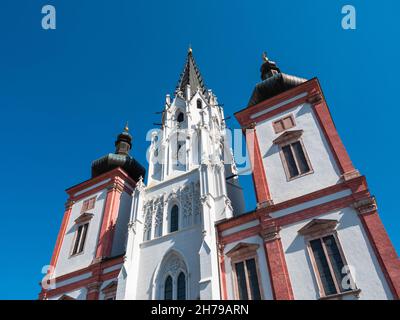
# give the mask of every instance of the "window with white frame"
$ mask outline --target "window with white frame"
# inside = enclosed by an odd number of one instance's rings
[[[89,199],[83,201],[81,209],[81,212],[85,212],[94,208],[95,207],[96,197],[93,197]]]
[[[233,273],[235,293],[235,298],[241,300],[262,300],[262,289],[260,283],[260,274],[258,264],[258,259],[257,250],[260,246],[257,244],[240,243],[228,252],[226,254],[231,260],[231,262]]]
[[[295,122],[294,117],[293,115],[288,115],[273,122],[273,127],[276,134],[277,134],[284,131],[289,129],[295,126]]]
[[[289,181],[293,179],[313,172],[310,161],[307,154],[303,143],[301,139],[301,136],[303,132],[302,130],[296,130],[292,131],[287,131],[274,140],[274,144],[278,145],[280,149],[280,154],[286,176]]]
[[[315,219],[299,230],[299,233],[305,237],[308,251],[318,285],[321,298],[358,291],[348,266],[335,229],[338,223],[336,220],[320,219]]]
[[[71,255],[75,255],[79,254],[83,252],[86,240],[89,223],[87,222],[76,226],[78,227],[77,228],[77,232],[76,230],[73,246]]]

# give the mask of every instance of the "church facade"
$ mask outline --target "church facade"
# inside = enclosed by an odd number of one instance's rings
[[[68,189],[68,198],[62,223],[51,260],[49,275],[51,285],[42,287],[39,299],[80,299],[84,300],[135,299],[185,300],[206,299],[263,299],[267,300],[320,299],[398,299],[400,294],[400,262],[377,212],[376,201],[369,191],[365,177],[354,167],[336,129],[317,78],[308,80],[282,73],[275,63],[265,56],[261,69],[261,82],[257,84],[246,107],[235,114],[245,137],[252,171],[257,206],[252,212],[245,212],[244,199],[223,110],[214,93],[206,88],[190,48],[174,97],[167,95],[161,121],[161,128],[153,131],[148,156],[147,184],[144,167],[129,155],[133,140],[127,127],[116,139],[116,151],[92,162],[92,178]]]

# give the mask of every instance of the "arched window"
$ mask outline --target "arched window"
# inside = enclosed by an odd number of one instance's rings
[[[199,98],[197,101],[197,109],[202,109],[202,102]]]
[[[184,120],[184,114],[181,112],[179,112],[177,117],[177,121],[178,123],[182,123]]]
[[[171,210],[170,217],[170,232],[173,232],[178,230],[179,226],[179,209],[177,205],[174,205]]]
[[[164,299],[167,300],[172,300],[173,298],[173,286],[172,277],[168,275],[168,276],[165,281],[164,292]]]
[[[155,280],[156,288],[156,299],[175,300],[186,300],[191,298],[190,294],[188,274],[190,274],[187,268],[187,266],[182,255],[176,251],[172,250],[163,257]]]
[[[186,300],[186,278],[184,273],[182,272],[181,272],[178,277],[177,284],[177,300]]]

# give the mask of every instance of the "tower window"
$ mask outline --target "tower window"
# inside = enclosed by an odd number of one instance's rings
[[[289,129],[295,126],[294,116],[290,115],[273,122],[273,127],[276,134],[277,134],[284,131]]]
[[[292,179],[303,175],[308,173],[312,171],[310,164],[303,147],[303,146],[300,140],[295,142],[291,143],[282,147],[282,159],[284,163],[284,166],[288,179]]]
[[[173,298],[173,284],[172,277],[170,276],[168,276],[165,281],[164,288],[164,299],[167,300],[172,300]]]
[[[174,205],[171,210],[170,217],[170,232],[173,232],[178,231],[179,225],[179,209],[177,205]]]
[[[180,112],[177,117],[177,121],[178,123],[182,123],[184,120],[184,114],[181,112]]]
[[[202,102],[199,98],[197,101],[197,109],[202,109]]]
[[[260,300],[261,296],[257,272],[255,259],[251,258],[237,263],[235,263],[235,269],[237,284],[239,299],[242,300]]]
[[[186,300],[186,277],[184,273],[182,272],[181,272],[178,277],[177,284],[177,300]]]
[[[86,223],[79,226],[78,227],[75,237],[72,253],[72,255],[75,255],[83,252],[84,247],[86,239],[88,227],[89,223]]]
[[[353,281],[343,269],[345,265],[344,258],[339,248],[338,242],[333,234],[324,237],[312,240],[309,243],[309,249],[312,259],[314,268],[322,296],[327,296],[350,291],[356,289]],[[344,277],[349,278],[350,282],[346,281],[343,282]]]
[[[95,207],[96,197],[93,197],[84,201],[83,202],[81,210],[81,212],[83,212],[93,209]]]
[[[260,276],[258,268],[258,256],[257,251],[259,247],[259,244],[243,243],[239,243],[225,255],[230,258],[235,280],[235,293],[236,299],[245,300],[262,300],[262,289],[260,286]]]

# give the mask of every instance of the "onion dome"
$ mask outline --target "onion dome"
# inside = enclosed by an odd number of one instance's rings
[[[258,83],[255,87],[248,104],[248,108],[249,107],[253,106],[265,100],[284,92],[293,88],[307,81],[306,79],[282,73],[274,61],[269,60],[265,52],[263,54],[263,63],[260,70],[261,72],[261,78],[262,82]]]
[[[140,177],[144,178],[145,174],[145,168],[138,162],[134,158],[129,155],[129,152],[132,147],[132,137],[129,132],[128,124],[126,124],[123,132],[119,134],[115,143],[116,148],[115,153],[110,153],[92,162],[91,170],[93,178],[102,174],[110,171],[120,166],[134,181],[138,181]]]

